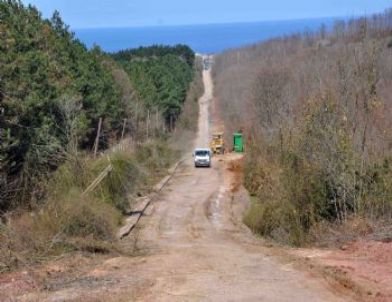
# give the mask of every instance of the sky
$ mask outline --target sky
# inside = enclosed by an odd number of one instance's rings
[[[44,17],[50,17],[55,9],[60,11],[63,20],[74,29],[87,28],[114,27],[127,27],[169,25],[204,24],[217,23],[248,22],[278,20],[303,19],[326,17],[350,17],[381,12],[388,8],[392,7],[392,0],[200,0],[194,1],[182,0],[77,0],[22,0],[26,4],[33,4],[42,12]]]

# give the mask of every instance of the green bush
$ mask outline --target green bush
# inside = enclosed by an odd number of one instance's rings
[[[128,194],[136,190],[145,183],[148,175],[140,168],[145,162],[138,163],[135,155],[125,151],[116,151],[108,157],[103,157],[95,161],[93,161],[89,164],[88,169],[89,173],[95,176],[100,174],[110,163],[112,166],[112,170],[104,180],[100,184],[93,194],[105,202],[113,206],[123,212],[129,211],[130,203]],[[91,182],[94,178],[90,178]]]
[[[264,236],[269,237],[279,242],[286,244],[300,245],[305,239],[306,229],[309,228],[309,218],[313,214],[307,207],[303,207],[300,203],[295,200],[295,195],[292,190],[296,185],[289,186],[287,176],[280,166],[272,160],[266,160],[262,150],[256,146],[248,148],[249,152],[246,158],[244,170],[245,178],[245,185],[252,196],[252,201],[251,206],[244,218],[244,223],[254,232]],[[294,181],[298,178],[289,179]]]
[[[135,155],[138,162],[144,163],[144,167],[147,169],[148,173],[152,176],[156,173],[162,171],[162,169],[169,168],[170,164],[172,164],[178,154],[171,149],[167,144],[167,143],[163,141],[157,140],[158,141],[153,141],[145,144],[138,148]]]
[[[290,244],[298,246],[304,243],[306,239],[306,235],[301,221],[301,213],[291,204],[287,202],[269,202],[271,201],[261,202],[255,199],[244,218],[244,223],[253,231],[263,236],[271,238],[278,242],[285,244]]]

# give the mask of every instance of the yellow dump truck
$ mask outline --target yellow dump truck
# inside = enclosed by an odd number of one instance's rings
[[[224,133],[214,133],[210,144],[210,149],[212,150],[213,154],[224,154],[225,150],[224,139]]]

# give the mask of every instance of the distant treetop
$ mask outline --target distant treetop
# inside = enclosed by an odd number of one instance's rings
[[[176,55],[182,58],[188,65],[192,67],[194,65],[195,55],[194,51],[190,47],[186,45],[179,44],[174,46],[155,45],[148,47],[141,47],[134,49],[129,49],[120,51],[116,53],[110,54],[114,59],[118,61],[131,61],[135,59],[150,57],[163,57],[169,54]]]

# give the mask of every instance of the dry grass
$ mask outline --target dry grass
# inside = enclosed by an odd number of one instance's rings
[[[12,218],[7,225],[0,224],[0,271],[9,271],[19,267],[26,267],[74,251],[82,251],[94,253],[122,253],[116,243],[115,232],[122,220],[122,213],[128,212],[132,208],[133,200],[150,192],[153,185],[163,176],[167,173],[167,169],[178,159],[179,153],[173,150],[185,151],[197,130],[198,108],[198,100],[203,91],[201,76],[201,65],[197,63],[197,75],[189,90],[187,99],[175,133],[169,141],[157,139],[148,141],[134,149],[117,150],[95,159],[80,153],[71,154],[66,162],[54,173],[49,181],[41,184],[47,195],[44,201],[35,205],[32,211],[20,211],[8,214]],[[86,195],[81,194],[110,163],[113,169],[96,188],[93,192]]]
[[[106,253],[115,250],[109,245],[115,241],[115,231],[121,220],[120,212],[111,206],[98,199],[91,196],[81,197],[80,192],[73,191],[59,199],[49,200],[37,213],[24,213],[14,218],[10,225],[5,228],[1,235],[0,262],[4,264],[3,270],[9,270],[22,266],[29,266],[35,263],[42,262],[70,251],[77,250]]]
[[[74,160],[70,160],[57,170],[52,179],[47,185],[47,197],[44,203],[37,206],[33,212],[24,212],[14,213],[9,224],[0,226],[0,270],[9,271],[21,266],[29,266],[74,251],[83,251],[93,253],[122,253],[116,243],[115,233],[122,220],[122,213],[130,209],[133,197],[149,191],[154,182],[167,172],[167,169],[175,159],[175,155],[164,141],[150,141],[133,152],[119,150],[96,159],[78,157]],[[86,195],[82,194],[85,189],[110,163],[114,169],[97,187],[94,191]]]

